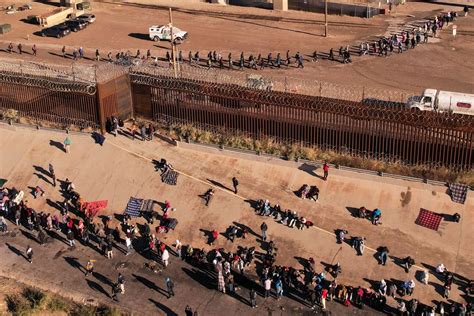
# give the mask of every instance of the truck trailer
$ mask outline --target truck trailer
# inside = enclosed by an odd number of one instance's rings
[[[413,98],[408,102],[407,107],[416,111],[428,111],[445,112],[468,115],[474,115],[474,95],[472,94],[445,91],[433,89],[425,89],[422,96]]]

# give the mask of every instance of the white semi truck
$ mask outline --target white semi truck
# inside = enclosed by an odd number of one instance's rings
[[[408,107],[413,110],[426,111],[448,112],[452,113],[468,115],[474,115],[474,95],[472,94],[444,91],[433,89],[425,89],[421,97],[414,97],[408,103]]]

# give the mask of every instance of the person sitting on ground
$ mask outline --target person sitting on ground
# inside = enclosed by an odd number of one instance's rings
[[[204,195],[205,203],[206,206],[208,206],[214,194],[214,190],[211,188],[209,189],[208,189]]]
[[[337,262],[337,263],[333,265],[329,268],[329,273],[334,277],[332,278],[336,279],[340,273],[342,273],[342,268],[339,262]]]
[[[440,274],[444,274],[447,270],[444,265],[445,264],[441,263],[436,267],[436,272]]]
[[[318,201],[319,197],[319,188],[318,190],[317,186],[311,186],[309,191],[307,195],[307,197],[309,200]]]
[[[210,245],[212,246],[217,239],[219,235],[218,231],[214,229],[211,233],[209,244]]]
[[[340,244],[342,244],[344,241],[346,233],[347,235],[348,233],[349,232],[343,229],[338,229],[336,232],[337,243]]]
[[[459,213],[455,213],[454,215],[453,213],[453,220],[454,222],[459,223],[459,222],[461,218],[460,214]]]
[[[364,252],[365,246],[365,238],[361,237],[352,237],[352,245],[355,250],[356,248],[357,254],[358,256],[362,256]]]
[[[385,296],[387,292],[387,284],[385,280],[383,279],[381,279],[379,286],[378,292],[382,295]]]
[[[39,196],[37,195],[44,196],[45,192],[40,186],[36,186],[33,192],[33,194],[35,199]]]
[[[298,219],[298,216],[296,211],[292,211],[294,212],[291,214],[290,222],[289,220],[288,227],[293,228],[296,223]]]
[[[300,196],[302,199],[306,199],[309,192],[310,188],[307,184],[304,184],[300,190]]]
[[[367,209],[363,206],[359,208],[358,213],[358,217],[361,218],[366,218],[367,214]]]
[[[283,216],[282,221],[281,219],[281,224],[286,225],[288,224],[291,219],[292,215],[292,214],[291,210],[287,209]]]
[[[7,222],[5,221],[4,216],[0,216],[0,232],[7,232],[8,230]]]
[[[276,221],[280,221],[281,220],[281,216],[282,212],[281,208],[279,204],[277,204],[273,207],[272,214],[273,216]]]
[[[372,212],[372,224],[377,225],[379,224],[379,221],[381,217],[381,210],[377,208]]]
[[[415,260],[409,256],[403,259],[403,263],[405,270],[406,273],[409,273],[410,268],[415,264]]]
[[[261,211],[259,215],[266,216],[270,216],[271,214],[271,206],[269,201],[267,200],[266,199],[261,209]]]
[[[305,217],[302,216],[299,218],[298,227],[300,230],[304,230],[306,227],[306,223],[307,221]]]

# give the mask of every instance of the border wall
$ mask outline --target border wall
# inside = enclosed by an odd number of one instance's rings
[[[105,129],[106,119],[113,115],[125,119],[141,116],[168,125],[188,125],[220,135],[241,135],[262,141],[270,140],[283,144],[296,144],[328,151],[390,162],[400,162],[407,165],[421,165],[433,167],[447,167],[454,171],[470,171],[474,165],[474,116],[409,111],[403,106],[411,94],[402,91],[344,87],[320,82],[269,78],[240,72],[212,71],[182,68],[176,78],[171,69],[148,66],[122,66],[111,64],[96,67],[72,68],[2,60],[0,64],[0,110],[11,109],[17,110],[20,115],[36,122],[50,122],[62,128],[68,128],[72,125],[82,128]]]

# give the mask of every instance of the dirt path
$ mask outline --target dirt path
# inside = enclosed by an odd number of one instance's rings
[[[344,269],[338,281],[348,284],[370,286],[382,278],[400,281],[417,278],[419,268],[430,268],[441,262],[464,278],[473,279],[473,249],[468,236],[474,220],[472,214],[474,200],[470,197],[465,205],[454,204],[444,192],[444,188],[354,174],[331,170],[329,182],[324,182],[312,174],[290,166],[245,159],[241,157],[178,148],[156,141],[150,142],[132,141],[123,137],[109,137],[103,147],[92,144],[92,139],[86,135],[71,135],[73,144],[70,156],[49,145],[50,140],[62,141],[64,134],[18,128],[16,132],[2,128],[0,135],[0,147],[9,149],[8,155],[2,155],[2,177],[9,179],[9,184],[22,188],[39,184],[47,189],[47,198],[53,201],[60,200],[59,193],[35,175],[33,166],[45,166],[52,161],[59,179],[69,177],[87,200],[109,199],[109,208],[101,214],[122,213],[130,196],[155,199],[159,201],[170,200],[177,211],[172,214],[179,222],[176,231],[158,237],[171,246],[177,237],[185,244],[209,248],[200,229],[211,230],[215,228],[222,232],[233,222],[244,224],[258,234],[261,222],[265,220],[269,227],[269,238],[275,241],[279,249],[277,263],[298,266],[297,257],[315,257],[318,271],[322,269],[321,262],[330,263],[335,256]],[[247,305],[238,303],[234,298],[223,296],[208,288],[209,277],[173,258],[170,268],[166,270],[179,284],[179,296],[169,304],[154,284],[164,289],[164,275],[156,276],[143,267],[144,259],[138,254],[126,257],[117,252],[117,257],[110,261],[99,256],[94,250],[80,246],[72,252],[59,239],[42,247],[29,240],[18,230],[16,237],[2,237],[10,246],[23,251],[28,243],[33,243],[37,252],[35,264],[31,265],[4,244],[0,249],[6,264],[2,265],[1,273],[11,275],[25,282],[30,279],[44,287],[62,291],[78,299],[108,300],[110,284],[116,277],[117,271],[109,268],[110,264],[120,270],[123,262],[132,291],[123,298],[134,297],[132,293],[146,291],[137,305],[131,304],[129,298],[121,301],[126,308],[150,311],[166,307],[179,314],[188,303],[212,314],[224,308],[232,308],[235,312],[250,311]],[[383,245],[388,246],[394,258],[414,257],[417,265],[408,275],[393,261],[386,267],[379,266],[370,249],[360,258],[350,246],[336,244],[333,231],[338,228],[348,229],[349,235],[366,237],[368,246],[373,249]],[[245,199],[255,200],[265,198],[286,208],[290,208],[314,221],[318,228],[301,231],[287,228],[271,220],[256,216]],[[459,212],[463,218],[460,224],[444,222],[438,233],[413,224],[421,207],[448,214]],[[164,157],[183,173],[179,176],[177,187],[162,184],[149,160]],[[209,179],[229,188],[232,175],[240,180],[239,197],[225,190],[218,191],[210,207],[205,207],[197,196],[211,186]],[[439,293],[441,282],[432,274],[428,287],[418,282],[414,297],[426,302],[442,299]],[[351,216],[350,210],[362,206],[372,209],[379,206],[383,212],[383,225],[377,226]],[[304,183],[319,185],[322,198],[316,203],[299,199],[292,193]],[[77,260],[83,267],[90,257],[98,259],[97,271],[107,277],[87,281],[78,270]],[[215,246],[235,251],[238,246],[265,245],[255,236],[232,244],[220,236]],[[44,199],[34,199],[28,195],[31,206],[37,210],[54,211]],[[287,299],[280,303],[289,308],[302,308],[295,301]],[[457,285],[453,290],[450,298],[458,302],[462,293]],[[267,301],[262,308],[275,308],[273,301]],[[240,296],[246,299],[247,295],[244,289]],[[197,291],[199,296],[188,296]]]

